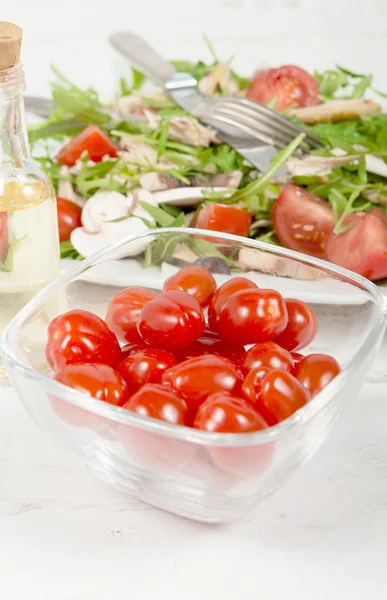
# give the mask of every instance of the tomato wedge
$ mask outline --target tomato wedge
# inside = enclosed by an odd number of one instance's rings
[[[329,261],[353,271],[373,281],[387,278],[387,215],[380,208],[373,208],[369,213],[360,212],[349,215],[343,221],[344,226],[351,225],[346,231],[337,235],[331,232],[326,240],[325,251],[325,258]]]
[[[286,184],[274,204],[272,214],[275,231],[281,243],[284,247],[320,258],[324,258],[324,246],[327,235],[333,231],[334,225],[333,212],[327,203],[304,189],[292,184]]]
[[[7,212],[0,212],[0,263],[4,261],[8,253],[9,241],[8,220],[8,216]]]
[[[282,110],[291,106],[302,107],[316,105],[320,103],[319,96],[320,91],[316,79],[306,71],[294,65],[285,65],[278,68],[274,68],[257,74],[254,78],[250,87],[247,89],[246,96],[264,104],[275,98],[276,102],[275,106],[277,110]]]
[[[60,150],[56,157],[58,163],[68,166],[73,166],[83,153],[87,152],[89,158],[95,162],[100,162],[104,156],[117,157],[117,150],[116,146],[108,136],[96,125],[89,125]]]
[[[252,219],[251,214],[247,211],[238,207],[213,203],[205,206],[200,210],[196,218],[195,227],[205,229],[227,233],[241,236],[248,237]]]

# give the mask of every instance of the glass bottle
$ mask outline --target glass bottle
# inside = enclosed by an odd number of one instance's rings
[[[37,164],[31,161],[25,120],[23,94],[25,87],[24,73],[19,61],[22,33],[18,26],[8,23],[0,23],[0,337],[10,321],[29,300],[59,274],[59,244],[55,193],[51,182]],[[0,385],[6,383],[6,373],[1,361],[0,349]]]

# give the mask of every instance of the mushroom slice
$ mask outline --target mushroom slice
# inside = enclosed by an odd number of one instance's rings
[[[366,167],[367,171],[378,175],[387,178],[387,165],[381,157],[367,154],[365,158]]]
[[[293,109],[289,110],[288,115],[296,117],[305,123],[310,125],[320,123],[341,121],[381,111],[381,105],[369,99],[340,99],[328,101],[318,105]]]
[[[259,250],[250,248],[242,248],[239,253],[238,263],[242,270],[267,273],[280,276],[285,277],[303,280],[316,280],[326,276],[320,270],[304,265],[294,260]]]
[[[201,124],[196,118],[187,116],[174,116],[169,119],[169,138],[190,145],[195,146],[199,145],[203,147],[207,147],[212,143],[220,143],[216,130]],[[145,111],[149,126],[152,129],[157,129],[159,125],[161,117],[149,111]]]
[[[140,185],[145,189],[151,192],[163,191],[176,188],[182,187],[182,182],[176,178],[170,175],[162,173],[154,172],[150,172],[141,176],[139,180]]]
[[[238,87],[232,76],[230,67],[226,64],[221,62],[218,62],[208,75],[201,79],[198,86],[201,93],[205,95],[214,95],[218,89],[223,93],[229,95],[237,95],[239,91]]]
[[[155,192],[153,194],[153,200],[159,204],[164,203],[183,207],[184,206],[194,206],[204,200],[205,196],[203,192],[224,192],[226,198],[232,192],[227,188],[219,187],[215,188],[205,187],[182,187],[178,188]]]
[[[95,233],[100,232],[106,222],[128,216],[130,213],[131,200],[126,196],[115,191],[99,191],[90,198],[86,203],[83,209],[81,218],[84,229],[90,233]]]
[[[301,159],[293,157],[288,160],[287,165],[288,173],[292,176],[325,176],[332,172],[333,169],[349,164],[358,160],[358,155],[347,155],[339,157],[333,156],[326,157],[310,155],[305,158]]]
[[[202,187],[208,184],[214,187],[221,187],[237,189],[239,187],[243,174],[240,170],[236,170],[225,173],[218,173],[205,178],[198,176],[194,176],[190,178],[191,185],[195,187],[201,186]]]

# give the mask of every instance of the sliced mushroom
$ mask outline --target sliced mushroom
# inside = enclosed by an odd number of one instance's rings
[[[361,196],[371,203],[384,206],[387,206],[387,196],[376,189],[370,189],[368,190],[364,190],[361,194]]]
[[[214,129],[205,126],[201,124],[195,118],[186,116],[176,116],[169,119],[169,138],[189,145],[207,147],[212,143],[220,143],[217,133]],[[157,129],[161,118],[157,115],[149,111],[145,111],[144,115],[148,118],[148,123],[151,129]]]
[[[294,260],[252,248],[242,248],[239,253],[238,263],[241,269],[248,271],[262,272],[285,277],[304,280],[316,280],[325,277],[323,273],[317,269],[302,264]]]
[[[191,264],[198,260],[199,256],[192,251],[186,244],[182,243],[179,243],[175,248],[173,252],[173,257],[177,259],[179,259],[187,263]]]
[[[314,106],[291,109],[288,114],[296,117],[307,124],[314,124],[328,122],[335,122],[378,112],[381,110],[380,104],[368,99],[339,99],[330,101]]]
[[[325,176],[332,172],[334,169],[357,161],[359,157],[358,155],[347,155],[339,157],[335,156],[330,156],[326,157],[310,155],[305,158],[301,159],[294,157],[292,157],[288,160],[287,165],[288,172],[292,177],[297,176]]]
[[[176,188],[182,187],[182,182],[176,178],[170,175],[156,172],[150,172],[141,176],[139,180],[140,185],[145,189],[151,192],[163,191]]]
[[[71,182],[71,176],[69,168],[66,166],[61,166],[61,176],[67,179],[60,179],[58,183],[58,196],[70,200],[82,208],[85,202],[77,195]]]
[[[135,168],[139,165],[149,167],[149,164],[155,165],[157,162],[157,150],[151,146],[143,142],[138,141],[128,136],[124,136],[120,142],[120,147],[124,150],[121,154],[123,160],[126,164]]]
[[[101,231],[105,223],[128,216],[130,213],[131,200],[126,196],[115,191],[99,191],[88,200],[85,205],[82,212],[82,224],[85,230],[90,233],[97,233]]]
[[[231,188],[235,189],[239,187],[243,174],[240,170],[237,170],[226,173],[218,173],[207,178],[204,178],[199,176],[191,177],[190,180],[192,186],[196,187],[200,186],[202,187],[208,185],[214,187],[219,186],[217,187]]]
[[[236,95],[239,90],[236,83],[232,77],[231,69],[226,63],[218,62],[208,75],[202,78],[198,86],[201,93],[207,95],[214,95],[218,90],[225,94],[232,95]]]
[[[119,114],[123,118],[125,118],[129,115],[139,115],[143,114],[144,104],[143,100],[139,97],[135,95],[131,94],[131,95],[119,97],[113,99],[106,104]]]
[[[367,154],[365,158],[366,168],[369,172],[382,176],[387,178],[387,165],[381,157]]]
[[[230,193],[228,188],[190,187],[182,187],[178,188],[155,192],[153,194],[153,198],[158,204],[163,203],[184,207],[195,206],[205,198],[204,191],[213,192],[224,192],[224,198],[228,197]]]

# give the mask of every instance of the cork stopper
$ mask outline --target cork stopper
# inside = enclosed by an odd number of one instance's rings
[[[0,22],[0,70],[9,69],[18,63],[20,58],[21,45],[22,41],[22,29],[18,26],[9,22]]]

